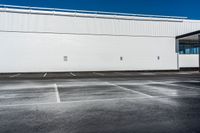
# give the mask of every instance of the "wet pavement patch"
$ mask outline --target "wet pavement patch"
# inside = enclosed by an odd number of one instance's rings
[[[24,104],[34,104],[48,102],[54,102],[55,100],[55,93],[53,88],[31,88],[33,89],[28,88],[30,89],[26,89],[10,90],[0,90],[0,105],[7,105]]]
[[[171,100],[180,103],[177,105],[173,105],[166,103],[161,102],[168,99],[163,98],[161,101],[157,99],[147,99],[129,100],[131,99],[123,100],[118,100],[101,102],[95,101],[97,102],[71,103],[65,104],[43,105],[31,106],[27,107],[8,107],[0,108],[0,132],[5,133],[5,132],[26,133],[26,132],[33,133],[37,132],[38,133],[51,132],[68,133],[94,133],[98,132],[103,133],[108,133],[112,132],[119,133],[128,133],[132,132],[143,133],[149,132],[147,133],[168,133],[166,132],[175,133],[179,132],[183,133],[194,132],[199,132],[199,124],[200,116],[199,109],[200,111],[199,102],[200,98],[196,97],[194,98],[172,98]]]
[[[187,88],[187,86],[181,87],[183,86],[175,86],[172,84],[149,84],[146,86],[150,89],[145,89],[145,87],[142,88],[148,91],[149,90],[151,92],[157,93],[158,96],[162,95],[165,96],[178,96],[193,95],[198,95],[200,94],[200,90],[192,89],[191,88]]]
[[[0,133],[52,133],[134,133],[195,133],[200,132],[199,124],[200,118],[200,100],[199,77],[192,77],[191,74],[189,78],[185,77],[185,79],[179,77],[165,78],[165,79],[158,77],[150,78],[144,77],[143,79],[127,78],[103,78],[99,79],[95,78],[91,79],[68,79],[64,80],[59,79],[47,80],[30,80],[0,81]]]
[[[142,97],[142,95],[139,95],[136,93],[123,90],[118,87],[110,85],[100,85],[96,86],[85,86],[79,87],[81,86],[65,87],[59,87],[59,92],[61,100],[62,101],[72,101],[89,100],[97,100],[104,99],[121,98],[133,98]]]
[[[200,90],[200,81],[198,82],[194,82],[190,81],[192,82],[175,82],[174,84],[182,85],[191,86],[198,87]]]

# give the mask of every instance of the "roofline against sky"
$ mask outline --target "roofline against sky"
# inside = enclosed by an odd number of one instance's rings
[[[64,9],[56,8],[48,8],[38,7],[24,6],[8,5],[0,4],[1,11],[6,11],[8,9],[14,9],[29,10],[29,12],[34,11],[42,11],[51,12],[53,14],[59,12],[71,13],[82,14],[100,15],[118,16],[131,17],[138,17],[151,18],[168,19],[188,19],[188,17],[178,16],[171,16],[159,15],[155,15],[139,14],[124,13],[112,12],[95,11],[81,10]]]

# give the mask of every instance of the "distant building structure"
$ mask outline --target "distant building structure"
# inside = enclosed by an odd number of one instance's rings
[[[0,5],[0,64],[0,73],[23,72],[56,72],[79,71],[117,71],[172,70],[178,70],[181,68],[197,68],[199,65],[199,60],[198,55],[200,51],[198,44],[199,40],[200,20],[191,20],[184,17],[159,16],[153,15],[145,15],[101,12],[81,11],[59,9],[35,8],[16,6]],[[196,30],[196,34],[186,34],[188,33],[195,33]]]

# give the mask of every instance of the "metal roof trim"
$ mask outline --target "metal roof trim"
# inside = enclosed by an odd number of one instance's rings
[[[58,15],[68,15],[75,16],[92,17],[100,17],[111,18],[128,19],[143,19],[159,21],[182,21],[185,19],[187,19],[187,17],[175,16],[169,16],[155,15],[137,14],[124,13],[110,12],[95,11],[79,10],[64,9],[54,8],[48,8],[34,7],[22,6],[4,5],[0,4],[1,12],[14,12],[36,14],[36,13],[39,14]]]

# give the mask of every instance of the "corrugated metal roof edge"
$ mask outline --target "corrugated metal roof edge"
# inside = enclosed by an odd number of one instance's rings
[[[74,16],[89,17],[100,17],[109,18],[114,19],[112,18],[119,19],[140,19],[156,21],[182,21],[187,19],[187,17],[175,16],[169,16],[155,15],[137,14],[122,13],[110,12],[93,11],[79,10],[62,9],[56,8],[46,8],[34,7],[22,6],[8,5],[4,5],[0,4],[0,11],[3,12],[16,12],[33,14],[37,14],[56,15]]]

